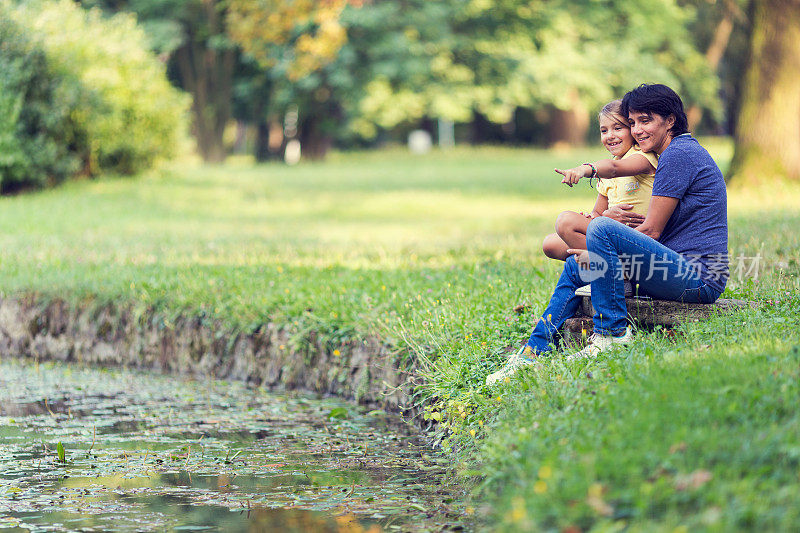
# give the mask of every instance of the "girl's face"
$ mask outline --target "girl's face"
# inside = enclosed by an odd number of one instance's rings
[[[618,121],[606,115],[601,115],[599,118],[601,141],[608,151],[615,156],[621,157],[627,153],[634,144],[634,140],[632,135],[630,129]]]

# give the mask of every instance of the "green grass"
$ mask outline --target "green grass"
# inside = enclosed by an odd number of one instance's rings
[[[436,301],[449,301],[459,314],[471,308],[482,313],[490,297],[498,311],[528,296],[530,275],[555,270],[539,253],[540,240],[562,208],[592,204],[589,187],[568,190],[549,169],[586,157],[586,152],[553,156],[545,152],[499,150],[462,150],[415,159],[402,152],[334,156],[326,164],[207,167],[175,167],[134,181],[117,179],[73,183],[56,190],[0,200],[0,243],[4,252],[0,288],[6,295],[30,290],[78,301],[88,295],[102,300],[131,301],[173,312],[196,311],[243,328],[269,320],[367,334],[385,334],[381,325],[395,317],[426,313]],[[503,279],[503,295],[489,285]]]
[[[684,330],[681,340],[670,340],[659,333],[640,336],[635,345],[588,365],[571,366],[555,360],[509,384],[503,395],[504,411],[487,425],[481,450],[485,471],[484,490],[495,497],[494,518],[510,529],[622,529],[634,531],[717,530],[795,530],[800,522],[800,412],[796,409],[800,391],[800,339],[786,330],[796,328],[796,299],[790,304],[781,304],[758,320],[720,318]],[[481,405],[478,414],[490,411]]]
[[[560,210],[588,210],[595,195],[586,184],[567,189],[551,169],[603,156],[597,148],[558,153],[547,151],[461,148],[416,158],[400,151],[335,155],[322,164],[203,167],[177,164],[136,180],[108,179],[70,184],[54,191],[0,199],[0,291],[7,295],[35,292],[43,298],[60,297],[74,303],[116,301],[171,314],[199,314],[245,330],[271,320],[297,333],[299,341],[312,330],[335,342],[376,335],[417,361],[426,383],[417,391],[429,418],[440,420],[433,438],[453,454],[467,482],[476,483],[478,509],[506,529],[616,529],[627,526],[633,530],[798,528],[800,496],[798,389],[798,279],[800,186],[783,184],[729,191],[730,246],[734,255],[763,256],[759,280],[732,278],[725,295],[759,300],[761,308],[682,327],[677,334],[639,333],[634,344],[588,366],[565,366],[558,356],[494,391],[483,386],[485,375],[501,366],[506,351],[521,344],[550,294],[561,267],[541,255],[540,244]],[[708,145],[724,170],[731,155],[730,143],[713,139]],[[517,304],[528,305],[521,315],[512,310]]]

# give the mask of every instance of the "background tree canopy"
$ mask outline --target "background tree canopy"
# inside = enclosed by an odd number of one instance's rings
[[[116,77],[103,75],[92,99],[103,93],[103,106],[76,95],[86,117],[97,110],[93,120],[84,122],[88,134],[109,138],[124,116],[170,116],[173,123],[187,104],[172,99],[164,85],[147,86],[142,79],[162,79],[161,65],[139,49],[147,46],[166,66],[170,81],[190,94],[192,132],[200,153],[208,162],[222,161],[231,150],[252,151],[259,160],[279,156],[288,139],[299,139],[306,157],[322,158],[330,147],[374,146],[387,141],[401,141],[410,130],[422,127],[434,133],[436,120],[453,121],[459,141],[552,144],[586,142],[598,107],[642,82],[663,82],[675,88],[686,102],[693,131],[732,134],[738,120],[740,146],[749,143],[746,131],[757,132],[752,118],[739,121],[739,107],[750,117],[761,112],[746,105],[767,97],[751,73],[746,88],[741,76],[751,55],[763,68],[793,73],[793,52],[776,41],[767,46],[759,35],[772,35],[767,24],[780,22],[781,35],[795,35],[799,22],[779,14],[794,12],[796,0],[757,3],[746,0],[437,0],[326,0],[81,0],[82,7],[103,10],[87,14],[66,0],[2,1],[5,6],[15,6],[16,19],[31,41],[60,65],[73,63],[83,70],[72,77],[86,81],[116,62]],[[88,174],[103,166],[128,171],[166,153],[158,150],[159,143],[137,134],[132,141],[138,148],[106,146],[83,157],[82,167]],[[106,105],[126,93],[144,95],[124,113],[112,113]],[[136,118],[141,129],[157,132],[153,138],[175,135]],[[784,176],[800,155],[791,155],[775,172]],[[153,73],[140,77],[136,61],[145,61]],[[106,47],[103,37],[112,35],[126,46]],[[739,150],[735,168],[753,168]],[[80,44],[82,35],[92,35],[97,49]],[[64,25],[47,13],[64,12]],[[70,142],[92,146],[76,135]],[[767,139],[767,134],[753,133],[753,139]]]
[[[547,111],[544,121],[561,122],[552,132],[563,132],[564,140],[584,140],[590,112],[644,80],[666,83],[676,88],[690,103],[696,103],[719,118],[718,81],[702,54],[693,46],[687,25],[695,10],[670,0],[615,2],[543,2],[458,0],[354,3],[336,2],[292,19],[279,1],[254,3],[246,0],[231,0],[227,18],[234,40],[274,75],[278,106],[300,102],[301,113],[324,120],[326,115],[345,120],[350,131],[369,140],[380,130],[442,117],[457,122],[471,122],[478,113],[494,123],[509,123],[518,108]],[[297,68],[309,59],[297,50],[309,35],[319,43],[316,49],[325,51],[325,61],[310,62],[317,68]],[[346,29],[346,41],[339,32],[323,31],[331,23]]]
[[[170,57],[170,71],[176,83],[193,95],[194,130],[201,153],[210,161],[220,160],[226,153],[222,135],[233,115],[256,129],[255,152],[265,155],[268,130],[280,131],[286,110],[298,109],[297,133],[308,156],[319,157],[335,142],[341,146],[368,143],[443,118],[472,126],[471,141],[491,140],[499,125],[514,124],[507,141],[583,142],[595,108],[643,81],[668,83],[715,121],[722,117],[718,78],[688,31],[699,12],[696,7],[671,0],[596,1],[442,0],[433,3],[420,0],[335,0],[323,3],[306,0],[83,0],[84,6],[98,5],[110,12],[133,11],[150,35],[155,50]],[[539,131],[518,137],[513,131]]]

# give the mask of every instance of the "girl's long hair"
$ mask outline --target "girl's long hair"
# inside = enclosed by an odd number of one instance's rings
[[[622,113],[622,99],[617,99],[606,104],[601,110],[597,118],[599,118],[604,116],[625,127],[626,128],[630,129],[630,126]]]

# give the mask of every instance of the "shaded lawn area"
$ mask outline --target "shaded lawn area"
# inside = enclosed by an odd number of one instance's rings
[[[729,191],[730,245],[733,255],[762,256],[760,280],[733,279],[725,295],[760,300],[762,308],[679,328],[676,336],[660,331],[639,334],[633,345],[590,364],[564,365],[558,356],[497,390],[485,389],[482,379],[502,363],[506,349],[520,345],[550,294],[560,267],[541,255],[540,244],[560,210],[589,210],[595,193],[583,182],[570,190],[552,170],[604,156],[601,148],[558,153],[534,150],[460,149],[415,158],[401,150],[337,155],[321,164],[202,167],[177,164],[137,180],[109,179],[74,183],[52,191],[0,199],[1,290],[6,296],[30,292],[69,300],[126,303],[168,313],[202,314],[245,329],[273,320],[300,334],[311,330],[337,341],[376,335],[418,361],[427,379],[417,398],[428,405],[428,417],[440,421],[435,438],[458,457],[460,470],[477,484],[481,512],[508,529],[614,528],[627,526],[644,530],[686,528],[798,528],[800,419],[797,414],[798,278],[800,185],[782,185]],[[731,151],[728,143],[708,144],[724,171]],[[529,306],[521,316],[512,311],[518,303]]]

